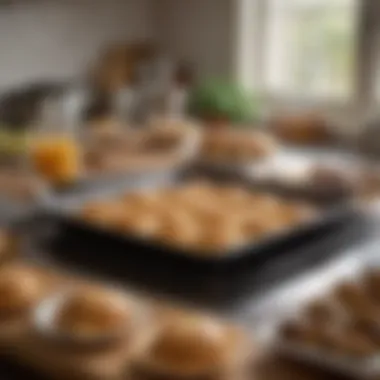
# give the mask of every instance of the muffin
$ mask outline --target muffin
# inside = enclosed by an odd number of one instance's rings
[[[198,379],[203,377],[217,378],[227,370],[237,365],[238,360],[242,360],[244,353],[241,347],[242,339],[237,333],[207,317],[191,316],[184,316],[179,314],[173,316],[165,323],[152,340],[139,359],[138,363],[144,373],[149,377],[162,376],[172,378]]]
[[[2,269],[0,272],[0,315],[5,315],[18,313],[22,313],[31,308],[38,300],[41,296],[44,290],[44,283],[40,275],[35,271],[29,268],[15,267],[8,267]]]
[[[81,338],[90,338],[110,334],[120,334],[128,332],[132,327],[134,310],[132,304],[122,295],[116,292],[94,289],[82,289],[70,295],[65,299],[57,313],[55,323],[58,330],[67,334]]]

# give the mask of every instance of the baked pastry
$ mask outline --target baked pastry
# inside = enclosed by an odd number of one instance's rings
[[[363,281],[364,285],[366,291],[369,295],[374,301],[375,303],[380,304],[380,273],[377,269],[373,271],[369,271],[365,276]]]
[[[12,254],[14,254],[17,249],[17,245],[18,241],[16,237],[12,236],[7,232],[3,230],[2,232],[0,229],[0,263],[2,263],[5,259],[9,258]]]
[[[344,282],[337,286],[333,293],[334,298],[340,303],[340,305],[350,311],[354,311],[355,309],[359,309],[366,305],[370,302],[363,288],[359,284],[352,282]]]
[[[334,319],[335,315],[335,310],[333,304],[327,300],[319,300],[312,303],[306,308],[305,313],[305,318],[311,325],[316,326],[328,326]]]
[[[276,221],[276,220],[259,217],[257,215],[253,215],[247,214],[249,215],[243,217],[241,224],[242,233],[244,237],[247,241],[251,241],[255,239],[255,238],[259,238],[263,237],[268,234],[276,231],[280,229]]]
[[[243,340],[235,332],[207,317],[173,315],[163,325],[140,358],[140,365],[145,373],[152,376],[161,376],[173,378],[199,379],[205,377],[216,378],[227,370],[236,365],[238,360],[242,360],[244,353],[239,346]]]
[[[252,138],[247,140],[247,145],[250,152],[257,158],[261,158],[266,157],[272,154],[276,151],[278,145],[273,135],[263,132],[256,131],[256,132],[252,134]]]
[[[215,189],[216,196],[217,196],[221,203],[228,203],[234,206],[238,205],[240,203],[247,202],[251,200],[250,193],[246,190],[238,186],[230,185],[232,186],[225,186],[218,188],[220,189]]]
[[[378,346],[372,341],[370,337],[365,335],[360,332],[349,329],[344,328],[336,338],[333,345],[333,349],[341,354],[349,357],[358,358],[368,358],[374,355],[378,352]]]
[[[111,228],[117,226],[122,215],[122,210],[119,202],[106,201],[108,202],[95,202],[87,204],[80,212],[80,218],[85,221],[91,223],[102,226],[102,227]]]
[[[142,192],[138,192],[128,193],[122,198],[123,208],[127,210],[140,208],[139,209],[145,208],[146,209],[150,208],[154,206],[158,203],[159,199],[159,193],[150,191],[148,192],[144,191]]]
[[[250,161],[254,161],[268,156],[273,153],[276,147],[276,144],[273,138],[267,134],[259,132],[250,132],[242,131],[229,130],[221,132],[219,130],[217,134],[210,132],[205,136],[201,153],[203,158],[207,160],[218,161],[222,163],[242,163]]]
[[[224,215],[223,217],[216,218],[213,223],[206,223],[203,227],[196,246],[202,251],[217,254],[224,250],[235,248],[244,243],[245,237],[238,221],[233,218]]]
[[[268,213],[272,214],[278,212],[284,202],[278,197],[274,195],[270,194],[262,194],[258,193],[256,194],[251,196],[252,203],[252,207],[253,209],[257,209],[258,208],[260,212],[264,214]]]
[[[277,117],[273,122],[275,133],[280,139],[288,143],[300,145],[321,144],[328,142],[332,139],[332,137],[326,122],[319,116],[315,114],[307,114],[298,114]]]
[[[281,329],[281,335],[282,339],[295,344],[299,344],[316,347],[323,348],[327,348],[331,346],[335,337],[329,332],[319,326],[312,326],[295,322],[284,325]]]
[[[158,229],[156,230],[155,238],[165,243],[176,246],[189,247],[193,247],[198,238],[199,234],[199,227],[198,227],[195,219],[190,215],[186,213],[176,211],[178,212],[170,212],[165,216],[163,218]]]
[[[314,217],[316,213],[314,209],[308,205],[298,204],[294,204],[288,203],[290,204],[283,204],[279,210],[278,217],[290,226],[295,224],[299,224],[306,221],[310,220]]]
[[[107,291],[96,289],[81,289],[67,297],[58,311],[55,323],[58,329],[63,332],[83,338],[103,335],[116,332],[120,334],[127,331],[132,327],[134,310],[131,303],[122,295],[116,292]]]
[[[41,296],[44,290],[44,283],[40,276],[33,270],[29,268],[17,267],[5,267],[0,272],[0,315],[4,315],[17,313],[21,313],[33,306]]]
[[[144,140],[144,149],[150,152],[159,151],[157,152],[170,150],[176,147],[179,143],[183,137],[184,132],[179,129],[171,128],[159,128],[149,131]]]
[[[318,196],[325,198],[329,198],[344,197],[353,194],[355,190],[355,182],[354,177],[349,173],[342,170],[332,168],[322,167],[316,167],[312,169],[309,175],[308,184],[313,192]]]
[[[136,209],[127,211],[125,215],[120,219],[118,226],[118,230],[123,232],[141,237],[150,237],[154,236],[160,227],[161,223],[161,219],[158,213],[151,212],[144,210],[140,210]]]
[[[299,323],[295,322],[288,322],[280,327],[279,332],[280,337],[281,339],[290,343],[301,343],[306,341],[305,336],[305,326]]]

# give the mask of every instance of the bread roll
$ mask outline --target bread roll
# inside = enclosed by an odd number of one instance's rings
[[[224,366],[229,358],[233,350],[232,345],[229,347],[229,335],[225,328],[211,319],[199,317],[183,317],[179,316],[173,317],[161,330],[152,344],[148,351],[148,356],[150,360],[146,363],[148,368],[152,371],[158,371],[157,375],[166,373],[173,375],[198,376],[214,374]]]
[[[44,289],[44,285],[42,279],[38,276],[36,272],[31,269],[25,268],[17,268],[5,268],[0,271],[0,314],[11,312],[21,312],[31,307],[38,299],[41,295]]]
[[[90,336],[117,331],[118,329],[131,327],[133,311],[124,296],[117,293],[103,291],[98,290],[82,290],[70,296],[64,303],[57,317],[56,323],[59,329],[69,333],[81,336]]]

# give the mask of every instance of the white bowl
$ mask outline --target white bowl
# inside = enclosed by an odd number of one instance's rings
[[[105,345],[115,343],[123,339],[128,339],[129,335],[135,333],[138,324],[144,319],[139,316],[140,312],[145,318],[146,315],[134,299],[126,298],[125,306],[126,312],[131,310],[135,309],[135,314],[132,318],[132,326],[127,319],[125,325],[106,331],[103,333],[91,335],[80,335],[61,330],[56,323],[57,318],[62,307],[71,295],[76,293],[74,289],[66,289],[47,298],[41,301],[34,310],[32,314],[32,323],[36,332],[47,339],[63,344],[70,344],[84,346]]]

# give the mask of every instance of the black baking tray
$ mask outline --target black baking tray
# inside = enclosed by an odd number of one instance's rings
[[[129,254],[150,257],[162,257],[179,262],[194,263],[198,265],[222,265],[240,262],[247,258],[263,256],[267,257],[271,254],[282,249],[288,249],[295,245],[330,232],[336,224],[349,220],[348,216],[353,215],[356,211],[355,204],[348,199],[335,200],[332,202],[315,204],[321,210],[318,216],[308,223],[281,232],[263,239],[258,242],[253,242],[212,257],[201,252],[191,252],[185,249],[167,246],[162,243],[129,235],[123,235],[88,224],[75,217],[75,211],[92,198],[88,196],[78,200],[72,200],[71,204],[66,202],[51,205],[45,210],[47,215],[59,224],[59,230],[67,235],[74,235],[81,240],[93,242],[98,239],[100,245],[107,247],[107,253],[105,257],[109,260],[110,252],[115,255],[119,252],[124,255]],[[126,184],[121,188],[111,190],[98,196],[108,198],[123,192],[127,192],[141,188],[150,189],[181,184],[193,179],[204,179],[224,183],[237,183],[255,190],[255,186],[244,178],[234,173],[217,173],[197,169],[178,172],[164,178],[146,178],[142,181]],[[302,199],[312,203],[314,199]]]

